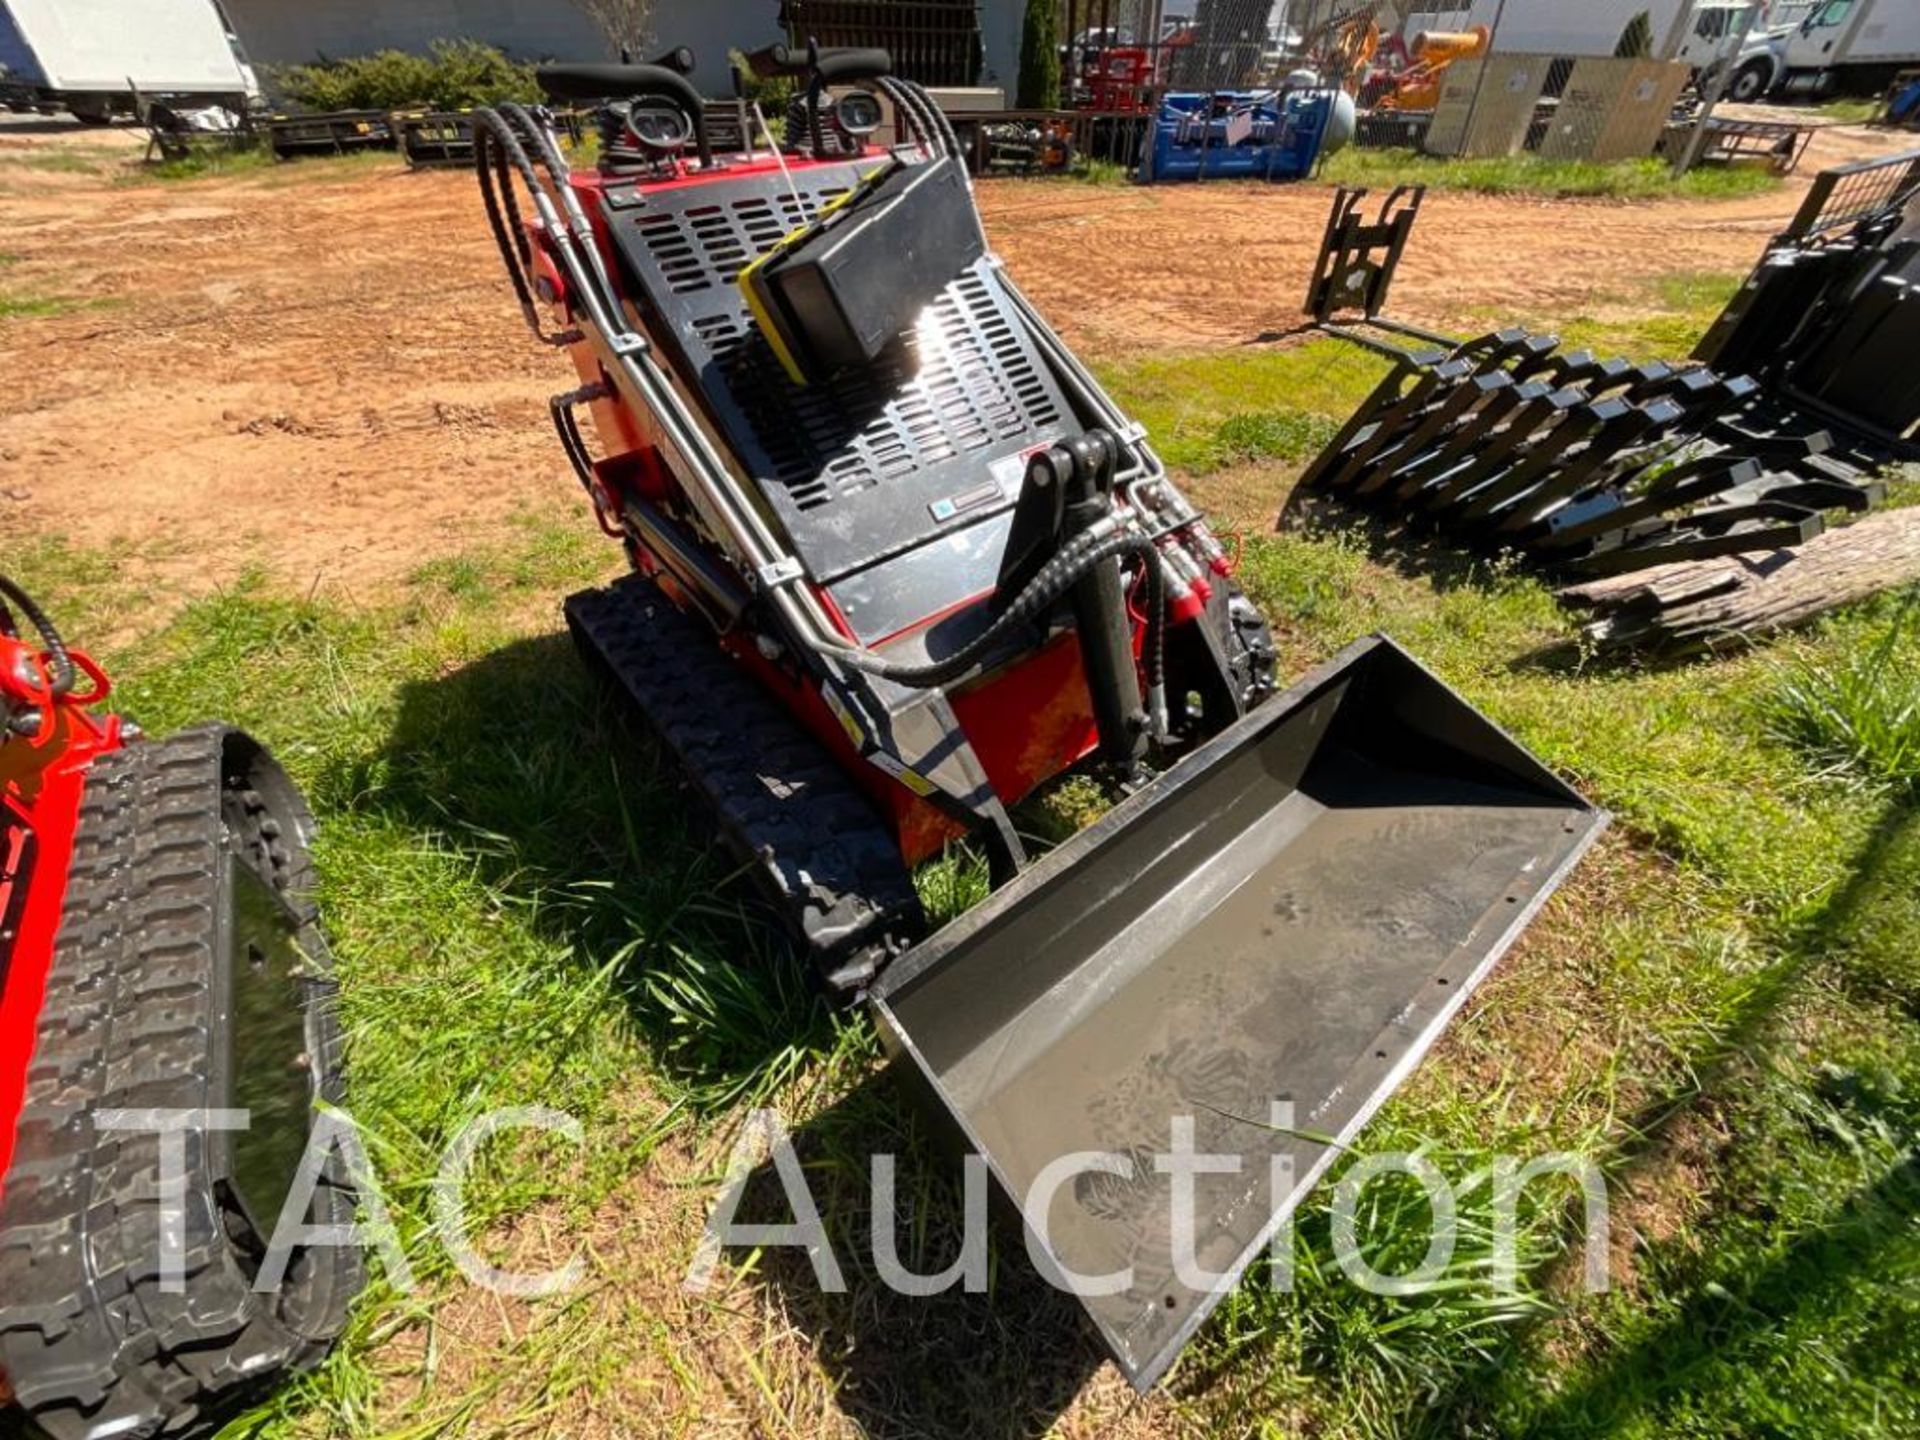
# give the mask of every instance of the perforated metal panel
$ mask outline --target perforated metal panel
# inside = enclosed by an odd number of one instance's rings
[[[793,383],[750,318],[735,278],[743,267],[855,183],[868,162],[800,168],[794,173],[798,202],[778,175],[727,178],[650,193],[609,206],[608,218],[627,279],[665,344],[673,345],[723,435],[761,486],[813,578],[826,582],[1008,508],[1017,494],[1023,452],[1076,432],[1067,404],[985,261],[964,272],[922,316],[918,326],[872,365],[808,387]]]

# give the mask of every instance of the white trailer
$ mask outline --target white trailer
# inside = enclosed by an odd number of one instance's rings
[[[1420,6],[1409,12],[1401,33],[1409,47],[1418,33],[1433,30],[1463,31],[1482,24],[1490,30],[1494,53],[1543,54],[1573,58],[1613,55],[1629,27],[1644,15],[1651,43],[1651,58],[1681,60],[1698,70],[1732,54],[1743,16],[1752,0],[1504,0],[1471,0],[1454,6]]]
[[[232,104],[258,94],[259,86],[214,0],[0,0],[0,99],[13,108],[67,109],[84,121],[103,124],[116,113],[131,113],[135,89],[144,96],[164,95],[187,102]]]

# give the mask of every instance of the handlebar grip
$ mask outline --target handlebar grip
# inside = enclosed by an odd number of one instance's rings
[[[689,47],[679,46],[667,51],[647,62],[650,66],[667,70],[685,76],[691,74],[696,67],[696,59],[694,53]]]
[[[536,79],[544,93],[555,99],[580,100],[658,96],[678,101],[696,118],[700,113],[701,97],[685,76],[673,70],[655,65],[606,63],[600,64],[560,64],[541,66],[536,71]]]
[[[821,79],[827,83],[846,82],[881,78],[892,73],[891,55],[886,49],[878,47],[861,48],[843,48],[821,51],[816,69]]]
[[[761,78],[784,76],[804,77],[816,74],[825,83],[879,78],[892,72],[890,52],[878,47],[847,47],[817,51],[817,62],[810,60],[806,52],[780,43],[749,53],[746,58],[750,69]]]

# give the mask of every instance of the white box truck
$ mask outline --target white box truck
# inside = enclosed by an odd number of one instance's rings
[[[1784,53],[1784,72],[1778,83],[1783,92],[1822,95],[1838,90],[1880,91],[1898,70],[1920,63],[1920,0],[1826,0],[1789,34]]]
[[[237,109],[259,94],[258,82],[215,0],[0,0],[0,102],[14,109],[67,110],[87,123],[107,123],[116,113],[131,114],[135,89],[143,96],[166,96],[176,104],[223,104]]]
[[[1737,99],[1757,98],[1770,92],[1801,96],[1822,96],[1837,92],[1879,93],[1900,70],[1920,64],[1920,0],[1818,0],[1796,24],[1778,29],[1752,42],[1740,57],[1730,93]]]

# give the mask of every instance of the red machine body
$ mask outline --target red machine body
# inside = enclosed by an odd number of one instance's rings
[[[65,894],[85,773],[95,759],[122,746],[120,718],[90,714],[88,708],[107,698],[110,683],[86,655],[68,650],[69,659],[90,684],[84,693],[55,694],[48,654],[19,639],[0,634],[0,714],[38,713],[42,718],[35,734],[12,736],[0,750],[0,916],[0,1190],[12,1158],[15,1133]]]
[[[1069,631],[1043,647],[951,691],[953,709],[1001,801],[1011,806],[1039,785],[1092,755],[1100,741],[1087,687],[1081,680],[1077,638]],[[910,864],[929,858],[964,833],[965,826],[917,792],[861,759],[857,747],[819,693],[797,669],[767,658],[748,636],[722,634],[721,643],[788,705],[812,734],[834,752],[892,823],[903,858]],[[648,415],[620,402],[588,338],[567,346],[583,384],[604,387],[605,394],[588,402],[602,454],[593,467],[602,493],[595,500],[603,530],[619,537],[621,498],[630,493],[654,502],[678,498],[681,484],[664,457]],[[797,176],[838,163],[788,158],[783,166],[771,156],[732,164],[719,174],[681,174],[631,186],[640,195],[782,173]],[[535,286],[561,329],[576,325],[563,276],[543,227],[535,220],[526,229],[534,254]],[[599,202],[607,177],[581,168],[570,181],[595,224],[596,240],[614,285],[621,284]],[[636,542],[629,547],[636,568],[652,576],[687,609],[695,606],[663,557]],[[958,609],[988,598],[990,589],[924,618],[881,643],[927,628]],[[812,587],[847,639],[856,638],[824,587]],[[1193,596],[1187,597],[1187,612],[1169,614],[1176,623],[1198,613]],[[1135,651],[1143,641],[1144,619],[1134,617]]]
[[[1087,72],[1087,108],[1100,112],[1145,113],[1151,108],[1151,92],[1157,81],[1155,59],[1145,47],[1118,47],[1101,51],[1096,65]]]

